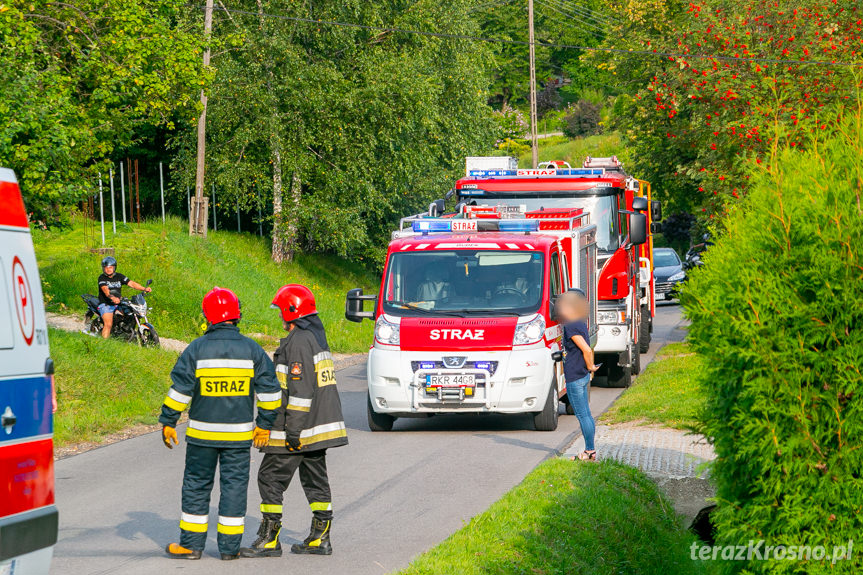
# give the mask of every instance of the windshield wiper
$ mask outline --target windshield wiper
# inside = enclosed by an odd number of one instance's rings
[[[471,309],[463,308],[465,309],[449,310],[465,314],[480,313],[484,313],[496,315],[505,316],[519,317],[522,315],[517,312],[511,311],[492,309],[485,309],[481,308],[475,309]]]
[[[444,315],[456,317],[465,317],[459,310],[451,310],[427,309],[405,302],[386,302],[389,304],[398,306],[407,309],[420,312],[431,315]]]

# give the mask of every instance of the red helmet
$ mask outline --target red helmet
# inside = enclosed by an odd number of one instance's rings
[[[272,302],[272,307],[280,310],[283,320],[287,322],[292,322],[300,318],[317,313],[314,295],[306,286],[298,284],[290,284],[280,287]]]
[[[240,302],[235,293],[230,290],[216,286],[204,296],[202,303],[202,307],[205,318],[209,323],[214,324],[231,320],[239,320],[241,316],[240,306]]]

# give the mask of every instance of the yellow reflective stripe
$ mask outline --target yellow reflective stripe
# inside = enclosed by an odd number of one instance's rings
[[[287,389],[287,374],[282,372],[278,372],[276,373],[277,379],[283,389]]]
[[[254,377],[254,369],[236,368],[198,368],[195,372],[195,377],[222,377],[226,378],[247,377]]]
[[[301,442],[304,446],[331,439],[342,437],[346,437],[347,434],[345,428],[337,430],[321,433],[307,437],[301,437]]]
[[[188,404],[181,403],[168,396],[167,395],[164,401],[164,405],[170,408],[180,412],[184,411]]]
[[[260,506],[260,511],[263,513],[276,513],[281,514],[283,511],[283,505],[267,504],[262,503]]]
[[[244,533],[244,525],[234,526],[230,526],[219,523],[217,526],[217,532],[222,534],[229,535],[240,535]]]
[[[181,520],[180,523],[180,529],[183,530],[192,532],[205,533],[207,532],[208,527],[207,523],[193,523]]]
[[[258,401],[256,406],[260,409],[269,410],[274,410],[278,409],[281,405],[281,400],[277,400],[275,401],[270,401],[264,402]]]
[[[187,428],[186,435],[188,437],[214,441],[248,441],[253,439],[253,431],[231,432],[221,432],[205,431],[191,428]]]
[[[298,411],[303,412],[308,412],[310,411],[310,407],[299,405],[289,403],[286,407],[286,409]]]
[[[310,505],[311,511],[328,511],[332,510],[332,506],[331,502],[311,502]]]
[[[276,548],[279,542],[279,536],[281,531],[280,527],[276,535],[273,539],[273,540],[264,544],[264,548],[270,549],[275,548]]]

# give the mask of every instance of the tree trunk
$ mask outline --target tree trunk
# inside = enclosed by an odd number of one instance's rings
[[[274,217],[272,235],[272,260],[278,264],[286,260],[290,261],[291,257],[287,249],[285,238],[285,224],[283,220],[282,197],[281,149],[274,137],[271,141],[271,157],[273,165],[273,211]]]

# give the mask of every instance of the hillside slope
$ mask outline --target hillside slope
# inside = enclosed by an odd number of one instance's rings
[[[203,318],[200,305],[203,295],[216,285],[234,290],[241,300],[243,315],[241,325],[242,331],[273,347],[284,332],[276,311],[270,308],[270,302],[277,288],[287,283],[304,283],[315,293],[322,320],[327,328],[331,347],[338,352],[366,352],[371,341],[372,323],[353,324],[344,320],[344,297],[348,289],[361,286],[368,293],[377,293],[380,276],[364,267],[361,263],[324,255],[298,255],[294,262],[278,265],[269,260],[269,242],[254,235],[220,231],[210,233],[206,240],[188,237],[186,221],[170,218],[163,228],[161,222],[148,222],[139,226],[119,226],[115,236],[106,225],[106,244],[115,248],[119,271],[142,284],[149,278],[153,279],[153,294],[147,298],[152,308],[150,318],[160,335],[189,341],[200,335]],[[78,224],[68,231],[34,231],[33,236],[48,312],[83,314],[87,310],[79,294],[96,294],[101,255],[88,251],[84,225]],[[124,293],[133,294],[133,290],[124,287]]]

